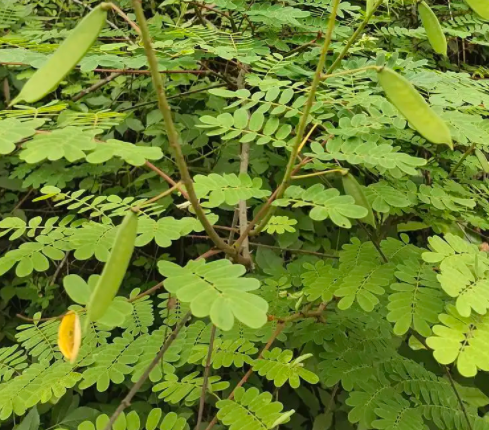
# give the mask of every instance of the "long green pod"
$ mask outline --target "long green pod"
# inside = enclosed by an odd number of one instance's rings
[[[465,0],[469,7],[482,18],[486,20],[489,20],[489,1],[487,0]]]
[[[418,10],[423,26],[425,29],[430,44],[435,52],[442,55],[447,56],[447,41],[444,33],[440,23],[437,17],[433,11],[425,1],[421,1],[418,6]]]
[[[450,131],[447,125],[431,108],[425,100],[408,80],[391,69],[385,67],[378,69],[378,79],[380,84],[385,92],[387,97],[397,108],[401,113],[420,134],[429,141],[436,144],[446,144],[453,150],[453,145]]]
[[[134,248],[137,230],[138,218],[134,211],[129,211],[118,228],[113,247],[111,252],[96,286],[92,293],[87,306],[87,313],[90,321],[95,321],[102,317],[116,295],[127,270]]]
[[[361,185],[360,185],[356,179],[352,174],[348,172],[347,174],[342,176],[342,180],[343,186],[345,193],[349,195],[354,198],[356,204],[365,208],[368,210],[368,214],[363,218],[359,219],[375,228],[376,228],[376,222],[374,214],[370,204],[365,195]]]
[[[41,99],[54,90],[55,90],[64,77],[72,70],[85,55],[97,38],[106,21],[107,12],[111,7],[109,3],[101,3],[95,8],[80,22],[43,66],[35,72],[31,78],[24,86],[19,94],[14,99],[10,104],[13,105],[24,101],[29,103],[33,103]]]
[[[481,166],[485,173],[489,173],[489,163],[487,159],[485,154],[481,151],[479,149],[475,149],[475,154]]]

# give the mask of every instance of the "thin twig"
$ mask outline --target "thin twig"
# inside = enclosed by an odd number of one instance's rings
[[[188,197],[197,217],[207,233],[216,246],[238,261],[248,265],[249,260],[242,258],[236,250],[236,249],[228,245],[217,233],[210,222],[201,206],[193,185],[193,181],[183,154],[179,139],[178,133],[173,121],[171,109],[168,103],[162,78],[158,71],[158,62],[152,46],[148,27],[142,6],[141,0],[133,0],[132,2],[139,25],[141,29],[143,43],[158,101],[158,105],[164,119],[168,139],[175,156],[175,160],[183,183],[187,191]]]
[[[125,20],[138,35],[141,35],[141,31],[140,29],[135,22],[130,19],[118,6],[111,2],[109,3],[111,7],[119,16]]]
[[[210,337],[209,345],[204,373],[204,377],[203,381],[202,390],[200,398],[198,414],[197,421],[195,428],[195,430],[199,430],[202,421],[204,410],[205,402],[205,398],[207,390],[208,382],[210,371],[213,350],[214,342],[216,331],[216,326],[212,325]]]
[[[257,227],[258,233],[265,226],[273,212],[272,204],[275,199],[281,197],[287,188],[291,177],[295,169],[295,164],[309,119],[309,115],[315,99],[315,94],[321,80],[321,76],[325,65],[327,52],[331,43],[333,31],[339,6],[341,0],[333,0],[332,9],[324,42],[316,70],[305,106],[297,130],[295,141],[291,151],[284,176],[279,186],[252,221],[248,225],[247,229],[241,234],[234,247],[239,248],[256,224],[260,223]]]
[[[93,8],[80,0],[71,0],[75,3],[91,11]],[[121,30],[116,24],[111,21],[107,19],[106,21],[113,29],[117,30]],[[124,39],[130,43],[133,43],[131,39],[128,36],[124,35],[123,34]]]
[[[142,298],[143,297],[150,295],[157,291],[163,287],[163,281],[159,282],[159,283],[147,290],[142,293],[141,293],[134,297],[128,299],[127,301],[130,303],[132,303]]]
[[[467,157],[475,150],[475,143],[473,143],[464,153],[457,163],[456,164],[451,170],[448,176],[448,178],[451,178],[462,164]]]
[[[149,75],[152,73],[150,70],[128,69],[97,68],[89,70],[95,72],[111,73],[128,74],[132,74],[136,75],[138,74]],[[162,74],[193,74],[197,75],[211,73],[207,70],[158,70],[157,73]],[[31,67],[30,63],[16,62],[0,62],[0,65],[9,66],[20,66]],[[75,69],[81,69],[78,65]]]
[[[95,83],[91,86],[85,89],[76,95],[72,98],[72,101],[77,101],[86,95],[95,91],[113,80],[119,76],[121,76],[121,73],[113,73]]]
[[[134,212],[139,212],[140,209],[161,199],[171,194],[176,190],[178,190],[181,188],[182,184],[181,182],[178,182],[170,188],[155,196],[141,203],[139,206],[135,206],[131,208]]]
[[[279,335],[285,327],[285,324],[279,323],[276,328],[274,332],[269,339],[267,343],[260,353],[257,359],[262,359],[264,352],[269,350],[274,341]],[[253,372],[253,368],[251,367],[238,383],[228,397],[229,400],[233,400],[236,389],[240,387],[245,384]],[[213,419],[208,425],[205,430],[210,430],[214,427],[218,420],[216,415]]]
[[[177,186],[177,182],[176,182],[169,176],[150,162],[146,160],[145,165],[156,173],[161,177],[173,187]],[[185,199],[189,200],[189,197],[183,186],[184,185],[181,185],[177,187],[180,192],[184,197]]]
[[[222,87],[225,85],[223,84],[216,84],[210,86],[193,90],[190,90],[186,92],[182,92],[172,96],[167,97],[167,101],[168,100],[185,96],[209,90],[215,88]],[[149,101],[126,108],[118,110],[118,112],[122,112],[135,109],[146,106],[159,103],[156,101]]]
[[[366,16],[364,20],[349,39],[346,45],[340,54],[329,68],[327,71],[327,74],[331,74],[340,64],[342,60],[348,52],[353,43],[355,42],[366,26],[378,8],[385,0],[377,0],[377,1],[369,12]]]
[[[238,204],[239,221],[239,225],[240,235],[244,234],[246,230],[248,224],[247,211],[247,205],[246,200],[240,200]],[[242,143],[241,149],[240,160],[240,164],[239,173],[246,175],[248,172],[249,161],[250,143]],[[250,259],[249,240],[247,235],[241,245],[241,250],[243,257]],[[244,82],[246,72],[246,68],[242,67],[239,73],[237,81],[237,85],[238,89],[242,89],[245,87]]]
[[[159,363],[162,360],[165,353],[176,338],[187,321],[191,317],[191,313],[189,310],[178,324],[170,335],[166,340],[156,356],[148,366],[144,372],[125,397],[121,402],[116,410],[112,415],[103,430],[111,430],[114,423],[118,417],[126,408],[130,406],[132,398],[135,396],[152,371]]]
[[[279,250],[283,252],[297,253],[298,254],[313,255],[325,258],[338,259],[339,257],[335,255],[324,253],[314,251],[299,249],[292,249],[284,248],[277,246],[273,246],[254,242],[250,242],[251,247],[252,246],[261,247],[269,249],[274,249]]]
[[[467,422],[469,430],[472,430],[472,424],[470,420],[465,406],[458,390],[452,377],[449,369],[447,366],[443,366],[445,370],[445,372],[450,382],[452,388],[457,398],[458,402]]]

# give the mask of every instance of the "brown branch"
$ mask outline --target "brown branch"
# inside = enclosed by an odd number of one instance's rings
[[[259,243],[255,242],[250,242],[251,247],[252,246],[261,247],[269,249],[273,249],[282,251],[283,252],[288,252],[292,253],[310,255],[314,255],[319,257],[337,259],[340,257],[332,254],[323,253],[314,251],[299,249],[292,249],[284,248],[277,246],[273,246]]]
[[[156,356],[148,366],[144,372],[125,397],[121,402],[116,410],[112,415],[103,430],[111,430],[114,423],[118,417],[126,408],[130,406],[132,398],[135,396],[152,371],[159,363],[162,360],[165,353],[176,338],[187,321],[191,316],[190,310],[177,325],[171,334],[166,340]]]
[[[163,287],[163,281],[162,281],[157,284],[156,285],[132,298],[130,298],[129,297],[128,302],[132,303],[148,295],[150,295],[157,291]]]
[[[117,77],[122,75],[119,73],[113,73],[103,79],[100,80],[91,86],[83,90],[72,98],[72,101],[77,101],[86,95],[95,91],[113,80]]]
[[[204,411],[205,401],[205,397],[207,390],[208,382],[210,371],[212,355],[216,330],[216,326],[212,325],[208,351],[207,355],[203,381],[202,390],[200,398],[198,414],[197,421],[195,428],[195,430],[199,430],[203,415]]]
[[[281,333],[285,326],[283,323],[279,323],[276,328],[274,332],[269,339],[267,343],[260,353],[257,359],[261,359],[265,351],[269,350],[274,341],[279,335]],[[253,368],[250,368],[247,372],[234,388],[228,397],[229,400],[233,400],[236,389],[244,385],[252,374],[253,372]],[[210,430],[214,427],[218,420],[216,415],[213,419],[208,425],[205,430]]]
[[[192,1],[188,1],[187,3],[191,4],[191,5],[211,11],[228,19],[231,25],[233,33],[237,33],[238,32],[238,28],[237,28],[234,20],[230,14],[226,12],[223,12],[219,10],[216,10],[215,7],[209,6],[198,2]]]
[[[118,6],[113,3],[110,2],[109,4],[114,11],[129,24],[138,35],[141,35],[141,31],[137,24],[130,19]]]
[[[145,165],[156,173],[161,177],[173,187],[177,186],[177,182],[176,182],[169,176],[150,162],[146,160]],[[189,197],[183,186],[184,185],[181,185],[177,187],[181,194],[183,195],[185,199],[189,200]]]
[[[89,71],[108,73],[131,74],[140,74],[149,75],[152,73],[150,70],[128,69],[120,69],[100,68],[96,68]],[[166,70],[164,71],[158,70],[158,73],[163,74],[193,74],[197,75],[211,73],[206,70]],[[0,62],[0,65],[9,66],[21,66],[32,67],[30,64],[21,62]],[[76,69],[78,70],[81,68],[77,65]]]

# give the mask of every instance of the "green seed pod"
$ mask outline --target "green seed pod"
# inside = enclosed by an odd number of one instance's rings
[[[482,18],[486,20],[489,20],[489,2],[486,0],[466,0],[466,2],[472,10],[476,13]]]
[[[359,220],[370,225],[376,229],[376,221],[370,204],[367,199],[361,186],[352,174],[348,173],[342,176],[342,181],[345,193],[353,197],[356,204],[365,208],[368,210],[368,214],[363,218]]]
[[[446,144],[453,150],[453,144],[449,128],[443,120],[436,114],[408,80],[391,69],[383,67],[378,73],[378,79],[380,84],[385,92],[387,97],[416,130],[425,138],[429,141],[436,144]]]
[[[479,149],[475,149],[475,154],[478,159],[481,166],[485,173],[489,173],[489,163],[487,159],[485,154],[481,151]]]
[[[89,301],[87,305],[87,313],[90,321],[95,321],[102,317],[116,295],[127,270],[133,252],[136,237],[138,220],[137,216],[133,211],[129,211],[120,225],[116,236],[112,250],[96,286],[92,293]]]
[[[56,51],[42,67],[36,71],[29,81],[25,84],[21,91],[11,103],[13,105],[23,101],[33,103],[41,99],[54,90],[55,90],[64,77],[70,72],[85,55],[97,38],[106,21],[107,12],[110,8],[110,4],[106,3],[102,3],[95,8],[80,22],[59,47]]]
[[[418,11],[424,28],[425,28],[428,39],[432,47],[435,52],[442,55],[447,56],[447,41],[442,28],[438,19],[435,14],[425,1],[421,1],[418,7]]]

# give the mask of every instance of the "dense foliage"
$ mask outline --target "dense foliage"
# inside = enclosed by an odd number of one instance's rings
[[[488,206],[489,75],[489,8],[485,0],[434,0],[419,3],[409,0],[164,0],[120,0],[116,6],[95,1],[0,0],[0,73],[2,94],[0,120],[0,428],[22,430],[108,430],[112,418],[116,430],[304,429],[489,430],[489,283]],[[85,16],[95,8],[90,16],[104,26],[100,33],[89,21],[90,30],[73,43]],[[56,50],[61,61],[46,63]],[[77,333],[82,338],[79,352],[75,347]]]

